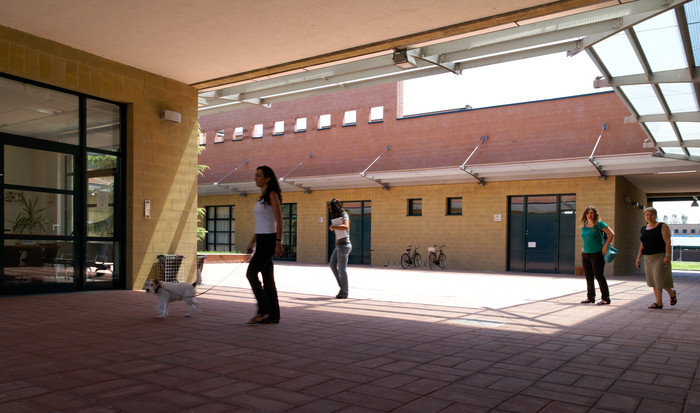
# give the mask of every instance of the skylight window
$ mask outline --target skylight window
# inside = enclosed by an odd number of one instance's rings
[[[651,68],[655,72],[687,68],[688,66],[683,49],[679,30],[675,15],[675,11],[671,10],[635,26],[634,30],[637,36]]]
[[[676,136],[670,123],[666,122],[646,122],[645,124],[656,141],[657,143],[664,142],[677,141]]]
[[[644,73],[643,69],[625,33],[621,32],[601,42],[593,47],[600,58],[604,62],[612,77],[616,77]]]
[[[639,115],[643,115],[660,114],[664,113],[662,108],[651,86],[647,84],[643,85],[638,85],[622,86],[621,88],[634,107],[637,111]]]
[[[677,126],[684,140],[685,141],[700,140],[700,123],[694,122],[677,122]]]
[[[698,107],[697,100],[694,89],[691,83],[667,83],[659,85],[663,93],[665,99],[668,104],[671,111],[675,113],[688,112],[694,112],[698,111]]]

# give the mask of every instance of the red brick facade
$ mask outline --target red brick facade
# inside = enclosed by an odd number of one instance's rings
[[[295,176],[311,176],[362,172],[389,144],[393,148],[371,168],[382,171],[430,168],[461,165],[484,135],[489,137],[469,161],[470,165],[481,164],[585,157],[591,154],[604,122],[610,126],[596,151],[596,156],[615,154],[651,152],[641,147],[645,137],[638,125],[623,123],[629,112],[614,93],[607,93],[471,110],[458,110],[397,119],[399,84],[390,84],[274,104],[271,108],[255,107],[200,117],[201,130],[207,133],[206,149],[199,161],[211,167],[198,182],[204,185],[217,181],[246,158],[252,167],[266,163],[281,174],[291,170],[311,153],[315,156],[293,172]],[[384,122],[369,123],[370,107],[384,106]],[[251,180],[251,169],[241,170],[226,178],[227,182]],[[357,110],[356,126],[342,126],[344,111]],[[331,128],[318,131],[318,118],[324,114],[332,114]],[[295,119],[307,117],[307,132],[294,133]],[[285,121],[284,135],[273,136],[273,126],[276,121]],[[264,124],[263,137],[252,139],[253,124]],[[244,127],[243,141],[232,141],[235,127]],[[225,133],[224,143],[214,143],[215,132],[223,129]]]

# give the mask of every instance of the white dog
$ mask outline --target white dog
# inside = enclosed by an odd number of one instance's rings
[[[184,283],[162,282],[156,279],[146,280],[144,287],[147,293],[155,294],[161,303],[155,309],[160,312],[157,318],[166,318],[168,314],[169,302],[185,300],[191,311],[184,316],[188,317],[192,316],[199,308],[199,304],[196,298],[196,288],[197,282],[192,284]]]

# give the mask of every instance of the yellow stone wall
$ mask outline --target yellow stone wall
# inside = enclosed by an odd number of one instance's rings
[[[122,272],[127,278],[127,288],[141,289],[145,279],[156,274],[156,255],[161,254],[177,254],[186,256],[184,270],[188,280],[193,280],[196,272],[197,134],[197,90],[185,84],[140,70],[53,42],[5,27],[0,25],[0,72],[104,99],[127,104],[126,183],[127,198],[125,211],[127,224],[126,243],[126,267]],[[181,113],[183,121],[179,124],[160,120],[160,113],[163,108]],[[151,201],[152,219],[144,219],[144,202],[147,198]]]
[[[635,273],[634,262],[629,261],[628,254],[634,254],[638,239],[633,233],[639,209],[628,212],[629,205],[620,205],[625,196],[638,197],[644,194],[623,178],[612,177],[603,181],[593,178],[557,179],[488,183],[482,187],[472,183],[406,187],[392,187],[388,192],[380,188],[330,191],[314,191],[308,195],[301,192],[283,192],[283,203],[297,203],[298,263],[326,263],[327,239],[326,202],[335,197],[344,201],[371,201],[372,211],[372,265],[398,264],[401,253],[410,243],[421,246],[420,252],[427,258],[427,247],[436,244],[447,244],[448,268],[467,270],[505,271],[507,262],[507,238],[508,196],[524,195],[575,194],[577,198],[577,235],[579,231],[578,221],[584,209],[591,204],[596,206],[602,219],[617,232],[615,243],[624,255],[606,268],[606,275]],[[199,197],[199,206],[235,205],[237,249],[243,251],[252,237],[253,226],[252,207],[258,195],[253,194],[243,197],[238,195]],[[463,216],[446,216],[446,197],[463,197]],[[421,198],[423,202],[423,216],[407,216],[407,201],[411,198]],[[576,265],[580,265],[581,239],[576,237]],[[501,222],[494,219],[496,214],[501,214]],[[323,217],[325,222],[319,223],[318,217]]]

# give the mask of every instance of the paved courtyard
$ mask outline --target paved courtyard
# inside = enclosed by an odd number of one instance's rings
[[[336,300],[337,286],[327,267],[278,263],[276,273],[283,317],[278,325],[246,325],[256,308],[245,277],[245,264],[206,264],[203,276],[205,285],[199,287],[202,312],[185,319],[186,305],[173,302],[168,319],[155,319],[156,300],[142,291],[109,291],[0,298],[2,317],[0,343],[0,412],[552,412],[700,412],[700,273],[674,273],[680,303],[671,308],[666,295],[663,310],[647,310],[654,297],[641,276],[620,276],[610,279],[613,303],[609,306],[583,305],[585,282],[582,276],[508,273],[475,273],[350,266],[350,299]]]

